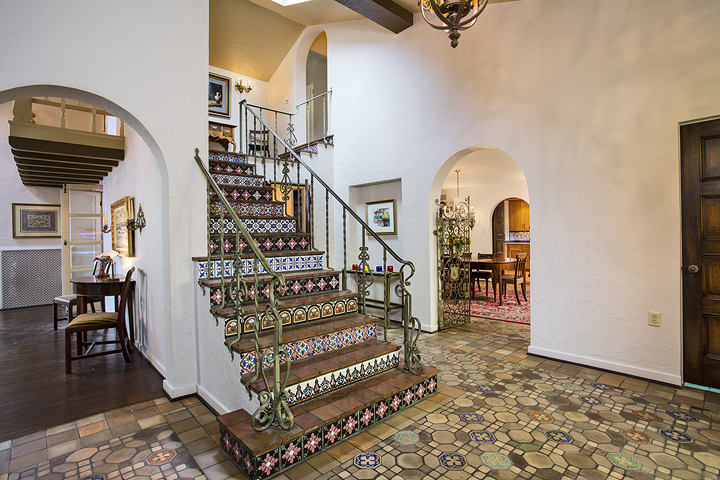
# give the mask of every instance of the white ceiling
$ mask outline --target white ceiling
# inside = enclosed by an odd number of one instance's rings
[[[296,40],[305,26],[315,25],[362,19],[363,17],[334,0],[313,0],[289,6],[282,6],[270,0],[210,0],[210,65],[261,80],[268,81]],[[392,0],[415,14],[420,11],[417,0]],[[500,3],[520,0],[489,0],[489,3]],[[490,12],[486,10],[482,15],[487,16]]]

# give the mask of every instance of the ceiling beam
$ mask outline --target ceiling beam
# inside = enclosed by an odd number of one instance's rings
[[[37,182],[54,183],[85,183],[96,184],[101,181],[91,177],[74,175],[64,175],[56,174],[51,176],[43,175],[39,175],[32,173],[19,172],[20,177],[23,181],[24,184],[26,180]]]
[[[114,160],[124,160],[124,149],[118,149],[88,145],[61,142],[30,138],[13,136],[8,136],[8,142],[13,149],[19,150],[25,152],[47,153],[74,156],[92,158]]]
[[[101,180],[108,174],[105,172],[96,172],[61,168],[49,167],[36,168],[30,166],[18,165],[17,167],[19,172],[29,174],[33,174],[46,177],[50,177],[60,175],[66,175],[81,176]]]
[[[409,27],[413,25],[413,14],[408,10],[390,0],[336,0],[337,2],[358,13],[385,28],[397,34]]]
[[[36,169],[51,168],[56,168],[66,170],[74,170],[109,173],[112,171],[112,167],[84,163],[62,162],[57,162],[31,159],[27,158],[20,158],[16,157],[15,160],[18,167],[22,166],[27,167],[35,167]]]
[[[58,162],[79,163],[89,165],[94,165],[111,167],[115,167],[119,165],[119,161],[115,160],[100,159],[87,157],[62,155],[47,153],[31,152],[23,151],[11,148],[11,152],[15,158],[45,160]]]

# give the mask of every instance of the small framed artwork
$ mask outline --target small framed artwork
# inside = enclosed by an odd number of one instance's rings
[[[121,257],[134,257],[134,243],[133,232],[127,228],[127,224],[128,220],[133,220],[134,216],[134,207],[132,197],[126,196],[111,204],[111,222],[112,244],[112,249],[118,252]]]
[[[209,76],[208,99],[208,109],[210,114],[227,117],[230,117],[230,90],[231,80],[230,78],[210,73]]]
[[[366,222],[377,235],[393,235],[397,234],[396,227],[396,208],[395,199],[390,200],[386,200],[366,203]]]
[[[12,209],[13,231],[13,238],[60,237],[60,224],[61,206],[50,204],[22,204],[12,203]]]

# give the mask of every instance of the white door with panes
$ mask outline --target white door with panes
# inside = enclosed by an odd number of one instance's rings
[[[102,212],[102,185],[66,184],[63,189],[61,234],[63,279],[63,295],[72,293],[70,281],[73,278],[91,275],[95,257],[103,253]]]

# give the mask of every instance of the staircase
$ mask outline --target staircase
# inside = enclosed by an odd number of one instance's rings
[[[200,285],[209,291],[211,313],[224,325],[225,342],[242,374],[242,383],[261,404],[255,413],[239,410],[218,417],[222,449],[238,468],[251,479],[267,478],[287,469],[382,421],[389,416],[411,406],[436,391],[438,371],[432,367],[406,369],[402,346],[384,341],[377,336],[382,327],[377,318],[362,313],[364,302],[358,294],[343,289],[343,271],[324,266],[325,252],[313,249],[313,234],[298,231],[297,218],[285,215],[285,202],[273,199],[274,185],[258,172],[245,155],[210,150],[208,170],[216,185],[209,181],[208,236],[209,257],[199,260]],[[245,227],[255,245],[238,233],[232,214],[227,210],[232,210]],[[255,250],[259,250],[268,264],[258,261]]]

